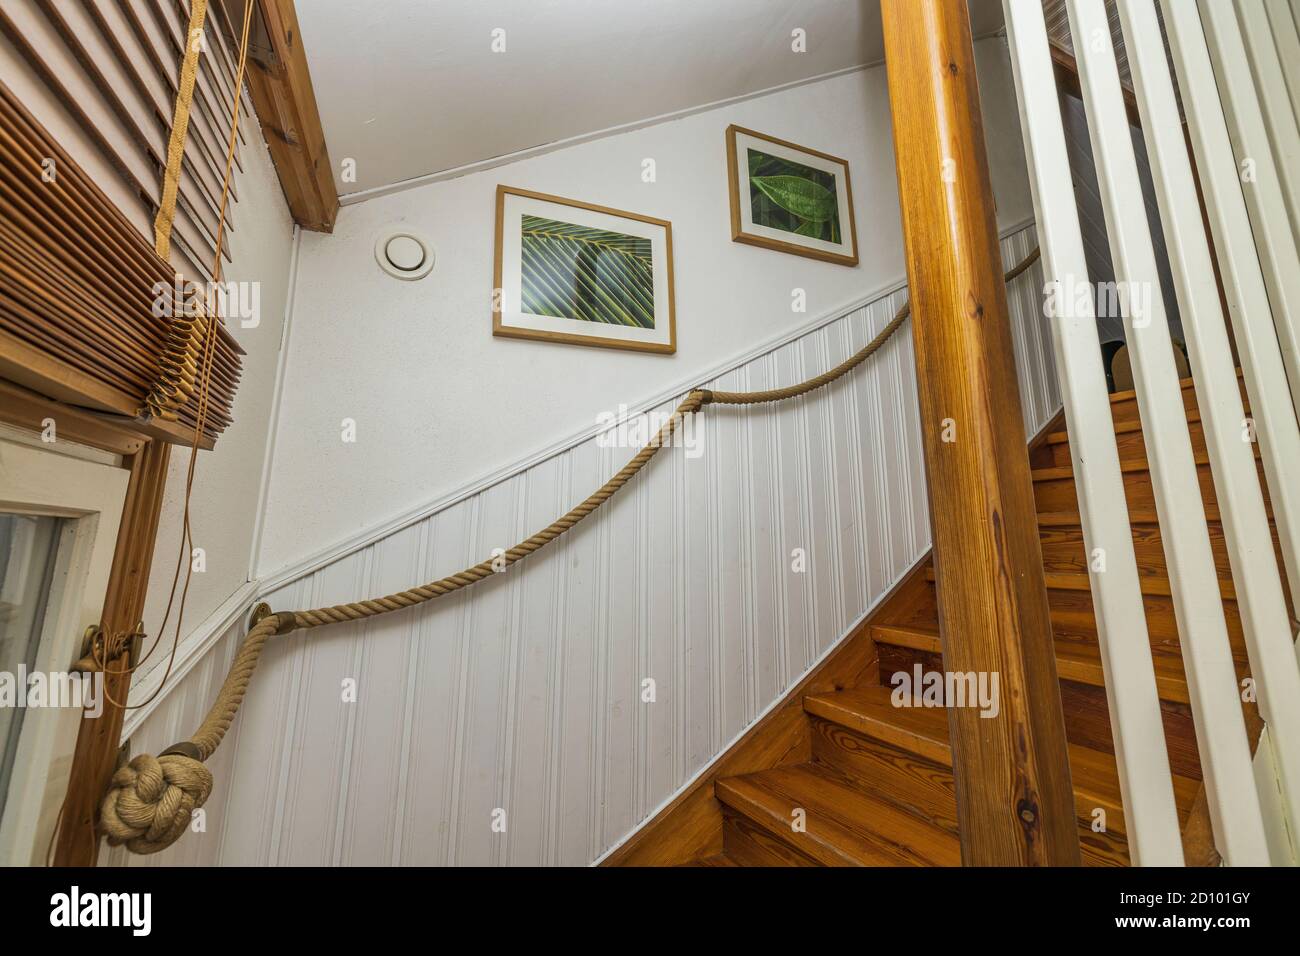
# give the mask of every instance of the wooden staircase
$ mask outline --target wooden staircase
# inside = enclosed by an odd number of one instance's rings
[[[927,559],[831,657],[729,751],[706,774],[615,853],[608,865],[679,864],[710,866],[959,865],[961,860],[947,711],[939,707],[893,706],[891,677],[920,665],[926,672],[943,670],[932,566]],[[1127,865],[1129,856],[1079,514],[1075,499],[1068,437],[1059,418],[1033,442],[1031,461],[1082,856],[1085,865]],[[1179,813],[1190,863],[1213,863],[1188,692],[1134,393],[1120,392],[1111,397]],[[1183,382],[1233,652],[1241,676],[1248,674],[1245,646],[1190,379]],[[1257,739],[1260,724],[1253,704],[1246,704],[1248,725]]]

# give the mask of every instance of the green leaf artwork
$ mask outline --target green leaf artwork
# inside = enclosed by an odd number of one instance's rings
[[[650,329],[655,328],[654,280],[651,239],[529,215],[522,216],[522,248],[521,307],[531,314]]]
[[[750,148],[747,159],[753,224],[836,243],[842,241],[835,177],[832,173],[792,161],[772,156]]]

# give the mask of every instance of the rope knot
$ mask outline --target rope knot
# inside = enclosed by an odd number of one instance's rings
[[[116,771],[101,805],[101,824],[111,846],[125,844],[133,853],[144,854],[157,852],[169,846],[182,835],[189,824],[193,811],[205,803],[213,786],[212,773],[201,761],[181,754],[170,753],[157,757],[141,753]]]

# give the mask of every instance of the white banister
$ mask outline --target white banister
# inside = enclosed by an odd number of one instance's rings
[[[1203,226],[1195,183],[1153,0],[1128,0],[1118,8],[1166,243],[1221,518],[1261,716],[1270,728],[1285,813],[1293,832],[1300,819],[1300,669],[1296,665],[1291,627],[1253,452],[1253,435],[1242,425],[1246,420],[1215,277],[1213,261]]]
[[[1038,1],[1004,0],[1006,27],[1017,91],[1046,284],[1053,290],[1051,323],[1057,366],[1075,470],[1075,483],[1086,551],[1091,557],[1101,548],[1106,556],[1104,573],[1093,570],[1096,562],[1089,561],[1091,585],[1131,858],[1134,865],[1182,865],[1184,860],[1155,677],[1095,316],[1092,307],[1078,308],[1075,290],[1089,281],[1043,12]]]
[[[1199,0],[1201,19],[1238,162],[1249,165],[1243,172],[1245,194],[1256,239],[1256,250],[1262,262],[1293,402],[1300,407],[1300,257],[1279,170],[1270,145],[1268,127],[1260,105],[1234,3]],[[1182,7],[1176,3],[1167,5],[1171,9]]]
[[[1289,0],[1264,0],[1272,35],[1275,42],[1294,116],[1300,117],[1300,25],[1293,14]]]
[[[1195,722],[1203,776],[1217,849],[1229,865],[1267,865],[1269,858],[1236,676],[1167,319],[1161,297],[1154,248],[1145,215],[1140,181],[1103,0],[1066,0],[1068,10],[1116,277],[1127,294],[1124,322],[1178,632]]]
[[[1239,26],[1245,43],[1258,100],[1279,174],[1279,185],[1287,204],[1293,236],[1300,234],[1300,132],[1270,19],[1263,0],[1238,0],[1235,4]]]
[[[1165,23],[1190,138],[1197,163],[1197,171],[1215,245],[1234,335],[1263,462],[1294,607],[1300,607],[1300,481],[1300,430],[1293,407],[1266,284],[1231,143],[1199,13],[1194,4],[1178,3],[1165,5]]]

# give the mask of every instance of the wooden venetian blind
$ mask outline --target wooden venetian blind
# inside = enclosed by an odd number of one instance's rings
[[[0,0],[0,171],[4,188],[0,192],[0,375],[61,401],[135,417],[165,364],[171,318],[165,311],[189,304],[171,300],[159,314],[159,290],[210,282],[216,255],[220,202],[233,109],[249,114],[243,94],[235,92],[236,54],[224,5],[210,2],[202,38],[193,104],[179,182],[169,262],[154,254],[153,238],[181,63],[188,42],[189,2],[175,0]],[[228,332],[218,329],[203,443],[208,446],[229,423],[242,352]],[[147,424],[172,440],[190,441],[197,415],[197,396]],[[221,249],[227,263],[237,251],[237,182],[232,182]],[[237,140],[232,180],[242,167]]]
[[[176,296],[174,271],[155,254],[153,247],[19,101],[7,84],[0,83],[0,320],[0,376],[63,402],[132,417],[140,413],[168,350],[173,317],[156,307],[161,299],[174,309],[190,306],[185,293]],[[232,420],[230,411],[239,376],[241,349],[223,326],[218,325],[203,442],[208,447]],[[170,440],[190,441],[197,421],[197,395],[179,408],[174,420],[158,419],[146,423]]]

